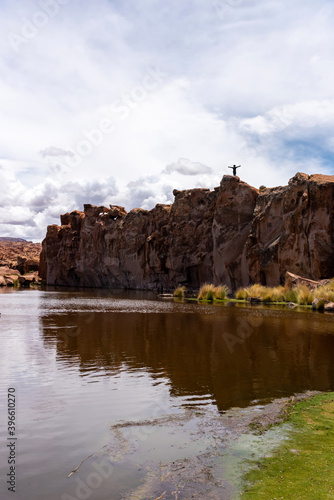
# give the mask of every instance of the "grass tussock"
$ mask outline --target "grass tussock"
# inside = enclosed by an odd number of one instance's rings
[[[261,299],[266,289],[265,287],[259,284],[254,284],[247,288],[246,289],[248,293],[248,297],[255,299]]]
[[[224,300],[227,296],[229,292],[229,291],[228,287],[224,285],[222,286],[215,286],[212,284],[205,284],[200,288],[198,296],[198,300],[204,300],[212,302],[213,301],[218,299],[220,300]]]
[[[297,303],[300,305],[311,305],[314,299],[314,293],[305,285],[301,285],[297,287],[296,286],[297,294]]]
[[[216,300],[217,299],[224,300],[227,296],[229,292],[229,290],[227,286],[225,285],[221,285],[216,287],[215,286],[215,291],[214,291]]]
[[[314,297],[326,301],[334,302],[334,288],[333,288],[330,286],[331,284],[317,288],[314,292]]]
[[[314,299],[319,299],[316,309],[322,310],[326,301],[334,302],[334,278],[326,285],[321,286],[314,290],[312,290],[305,285],[300,285],[291,289],[281,286],[271,288],[258,284],[251,285],[250,287],[244,288],[240,288],[236,293],[236,298],[240,300],[251,299],[256,299],[263,302],[292,302],[301,305],[311,305]]]
[[[250,298],[259,300],[263,302],[293,302],[302,305],[310,305],[315,297],[315,294],[305,285],[290,289],[282,286],[273,287],[273,288],[264,286],[259,284],[255,284],[244,289],[239,289],[236,294],[236,299],[245,299]],[[329,295],[332,292],[328,292]]]
[[[249,295],[248,290],[245,288],[241,288],[239,289],[238,289],[235,296],[236,296],[236,299],[241,300],[247,300],[247,299]]]
[[[202,300],[213,301],[215,297],[214,292],[215,287],[214,286],[213,284],[205,284],[200,288],[198,296],[198,300]]]
[[[236,298],[250,298],[257,299],[264,302],[281,302],[285,301],[285,294],[287,290],[282,286],[273,287],[273,288],[263,286],[259,284],[255,284],[247,288],[238,290],[237,295],[236,293]]]
[[[176,298],[184,298],[186,291],[186,287],[184,286],[179,286],[174,290],[173,295]]]
[[[284,297],[286,302],[290,302],[297,303],[298,299],[298,293],[296,288],[291,288],[293,289],[286,289]]]
[[[290,288],[282,286],[271,287],[267,287],[257,283],[245,288],[238,289],[235,295],[237,300],[249,300],[254,299],[266,303],[285,303],[292,302],[299,305],[307,306],[312,305],[314,299],[320,299],[312,306],[319,310],[323,310],[326,302],[334,302],[334,278],[328,284],[321,286],[314,290],[312,290],[305,285],[300,285],[290,289]],[[225,286],[217,286],[206,283],[199,289],[198,300],[204,300],[212,302],[215,300],[222,300],[226,299],[229,293],[229,289]],[[182,295],[176,295],[177,291],[185,287],[180,287],[174,292],[174,296],[184,297]]]

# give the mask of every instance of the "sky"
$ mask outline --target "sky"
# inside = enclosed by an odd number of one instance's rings
[[[97,205],[122,204],[128,211],[134,208],[152,209],[157,203],[173,203],[173,189],[211,188],[218,186],[223,176],[232,174],[227,166],[241,165],[238,174],[242,180],[256,187],[284,185],[296,172],[334,174],[334,2],[326,0],[133,0],[2,0],[0,6],[1,43],[0,48],[0,183],[2,190],[0,201],[0,236],[13,236],[41,242],[49,224],[58,224],[60,214],[83,208],[84,202]]]

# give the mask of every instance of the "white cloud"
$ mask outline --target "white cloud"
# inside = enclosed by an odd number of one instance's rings
[[[66,156],[73,157],[74,155],[73,151],[68,151],[57,147],[51,146],[48,147],[40,151],[39,154],[43,157],[62,157]]]
[[[36,29],[36,14],[44,1],[18,0],[14,2],[4,1],[0,7],[0,23],[4,37],[0,49],[0,88],[1,116],[0,158],[3,168],[0,172],[3,194],[0,205],[9,212],[3,216],[1,231],[18,237],[19,226],[9,224],[11,208],[25,206],[31,221],[31,228],[22,225],[22,235],[33,234],[36,239],[45,235],[46,223],[57,222],[54,211],[80,208],[83,202],[124,204],[129,209],[136,205],[148,207],[157,202],[171,202],[173,188],[212,187],[218,184],[228,165],[241,163],[240,176],[254,186],[284,184],[297,170],[333,173],[333,116],[332,83],[334,78],[333,33],[334,5],[330,1],[298,0],[292,3],[287,0],[224,0],[162,1],[132,0],[121,2],[103,0],[61,3],[55,16],[50,14],[45,25]],[[33,23],[31,36],[14,50],[10,33],[22,35],[27,23]],[[113,125],[108,132],[98,133],[106,119]],[[155,80],[148,76],[156,69],[162,74]],[[88,140],[89,154],[81,154],[87,146]]]
[[[286,129],[293,127],[294,130],[298,129],[301,135],[301,129],[322,128],[328,128],[334,126],[334,100],[312,100],[304,102],[298,102],[294,104],[275,107],[263,115],[259,115],[253,118],[245,119],[240,122],[240,129],[248,133],[255,134],[261,136],[266,136],[281,132]]]
[[[177,172],[183,174],[181,175],[186,175],[191,176],[200,174],[205,173],[212,173],[212,169],[198,162],[193,162],[186,158],[180,158],[178,161],[167,165],[163,171],[163,173],[170,174]]]

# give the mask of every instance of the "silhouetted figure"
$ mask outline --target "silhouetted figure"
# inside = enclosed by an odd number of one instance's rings
[[[233,175],[235,176],[237,175],[236,171],[238,167],[239,168],[242,166],[240,165],[238,166],[235,165],[227,167],[233,169]]]

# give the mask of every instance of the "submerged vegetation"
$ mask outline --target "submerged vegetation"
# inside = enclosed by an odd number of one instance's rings
[[[245,476],[247,484],[245,494],[247,498],[261,499],[287,498],[306,499],[326,499],[334,497],[334,477],[332,473],[334,466],[334,456],[333,452],[334,438],[334,393],[317,394],[312,398],[290,406],[287,411],[285,420],[291,427],[288,437],[272,455],[252,464],[252,468]]]

